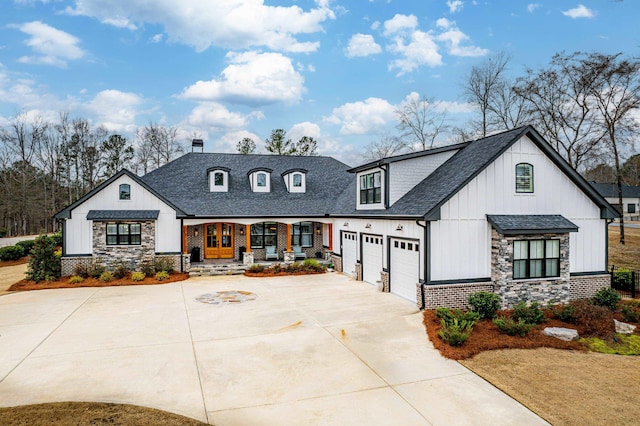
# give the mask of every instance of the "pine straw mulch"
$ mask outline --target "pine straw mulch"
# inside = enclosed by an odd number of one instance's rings
[[[26,256],[16,260],[4,261],[0,261],[0,268],[5,267],[19,265],[28,263],[30,259],[30,256]]]
[[[161,281],[156,280],[154,276],[149,276],[140,281],[135,281],[131,280],[130,275],[121,279],[115,279],[109,282],[105,282],[95,278],[85,278],[81,283],[73,284],[69,282],[69,277],[63,277],[55,281],[42,281],[38,283],[28,280],[22,280],[11,286],[8,291],[24,291],[48,289],[68,288],[89,287],[133,286],[136,285],[150,285],[165,284],[175,282],[183,281],[189,278],[189,274],[175,272],[170,274],[169,278]]]
[[[312,271],[305,271],[287,272],[283,271],[277,272],[265,272],[266,270],[262,272],[251,272],[247,270],[244,275],[248,277],[267,277],[292,276],[306,275],[315,274],[323,274],[326,272]]]
[[[485,351],[497,349],[530,349],[543,347],[561,349],[585,351],[587,350],[583,344],[577,341],[566,342],[555,338],[543,335],[542,330],[548,327],[559,327],[576,329],[581,336],[583,331],[581,327],[551,318],[545,313],[547,320],[533,328],[526,337],[509,336],[501,332],[491,320],[481,320],[474,326],[471,334],[467,341],[460,347],[451,347],[438,336],[438,331],[442,328],[440,319],[436,317],[435,310],[424,310],[423,315],[423,321],[429,338],[434,346],[444,357],[455,360],[463,360]],[[512,311],[508,310],[498,311],[498,315],[510,316]]]

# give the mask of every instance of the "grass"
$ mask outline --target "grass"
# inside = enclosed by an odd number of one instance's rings
[[[635,228],[625,227],[625,245],[621,245],[619,242],[620,231],[618,226],[609,226],[609,265],[614,265],[617,267],[622,267],[640,271],[640,228]]]

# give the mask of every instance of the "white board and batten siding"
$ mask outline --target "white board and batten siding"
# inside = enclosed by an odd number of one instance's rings
[[[160,210],[159,216],[156,222],[156,252],[181,252],[181,236],[180,221],[176,219],[176,211],[166,204],[142,186],[125,175],[123,175],[71,211],[71,219],[67,219],[65,237],[65,248],[67,254],[92,254],[92,221],[85,219],[90,210]],[[130,200],[119,200],[119,184],[129,184],[131,192]]]
[[[570,233],[570,272],[593,272],[606,270],[605,252],[606,224],[600,217],[600,210],[534,143],[525,136],[515,143],[504,153],[444,204],[441,209],[441,219],[431,223],[431,280],[444,280],[491,277],[491,228],[486,219],[486,214],[560,214],[577,225],[580,230]],[[534,167],[534,194],[515,193],[515,166],[519,163],[531,163]]]

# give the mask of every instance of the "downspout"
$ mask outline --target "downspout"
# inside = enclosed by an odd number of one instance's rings
[[[615,219],[611,218],[613,219],[607,219],[605,226],[605,271],[609,270],[608,264],[609,252],[609,225],[615,221]]]
[[[180,251],[180,258],[181,256],[180,263],[180,273],[184,272],[184,258],[185,254],[183,249],[183,245],[186,243],[183,241],[184,237],[184,226],[183,221],[185,220],[181,218],[180,221]]]
[[[379,166],[384,172],[384,183],[385,187],[384,200],[384,208],[388,210],[389,204],[389,180],[388,165],[380,163],[379,162]]]
[[[425,309],[425,290],[424,286],[429,284],[431,280],[430,277],[430,263],[429,265],[431,247],[430,246],[430,222],[425,220],[425,225],[420,225],[420,220],[416,220],[416,224],[424,229],[424,257],[423,262],[424,278],[423,287],[421,293],[421,306]]]

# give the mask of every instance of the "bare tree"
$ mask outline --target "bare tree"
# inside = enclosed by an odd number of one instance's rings
[[[448,129],[446,111],[440,109],[433,99],[425,97],[420,98],[418,94],[414,92],[403,102],[399,106],[395,111],[399,122],[397,126],[401,133],[401,138],[414,148],[416,147],[422,150],[433,147],[436,139],[441,133]]]
[[[171,161],[184,153],[185,151],[183,144],[179,141],[177,128],[173,127],[167,128],[151,121],[147,126],[137,129],[136,136],[138,143],[137,150],[139,167],[145,174],[152,169],[157,168]]]
[[[395,136],[383,136],[378,139],[368,144],[365,148],[364,156],[367,161],[374,161],[406,152],[408,148],[407,144],[401,139]]]

